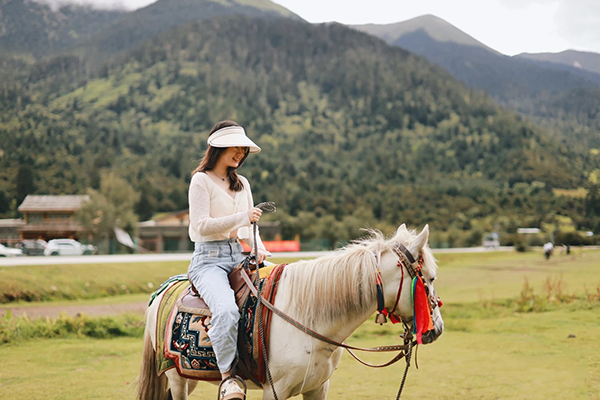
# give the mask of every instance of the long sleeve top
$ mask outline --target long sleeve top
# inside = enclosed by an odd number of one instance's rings
[[[205,242],[229,239],[231,232],[237,229],[237,237],[247,242],[254,249],[253,234],[247,211],[254,206],[250,184],[245,177],[239,176],[243,186],[242,190],[235,193],[235,198],[230,195],[218,185],[204,172],[196,172],[191,179],[188,195],[190,219],[189,230],[189,237],[194,242]],[[266,251],[258,233],[257,240],[258,248]]]

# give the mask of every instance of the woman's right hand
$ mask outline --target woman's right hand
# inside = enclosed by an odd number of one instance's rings
[[[258,208],[254,207],[250,208],[247,213],[250,221],[251,223],[253,222],[257,222],[259,221],[262,214],[262,210]]]

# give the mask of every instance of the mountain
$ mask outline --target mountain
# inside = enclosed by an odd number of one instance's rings
[[[103,174],[110,172],[126,179],[154,210],[166,211],[186,208],[189,175],[206,148],[206,134],[217,120],[233,119],[245,126],[250,136],[260,144],[264,151],[248,159],[241,171],[252,183],[256,201],[276,201],[285,237],[348,239],[360,234],[356,226],[392,227],[402,220],[414,226],[430,221],[441,232],[448,232],[445,242],[461,237],[470,244],[480,242],[480,232],[496,228],[512,232],[519,226],[550,221],[557,214],[577,219],[583,203],[553,196],[552,188],[576,188],[585,182],[587,169],[596,164],[589,154],[577,154],[544,136],[544,132],[518,115],[498,108],[488,96],[468,89],[442,69],[398,47],[391,47],[381,40],[337,24],[314,25],[288,19],[260,19],[232,16],[197,21],[172,29],[110,61],[93,80],[80,70],[77,58],[62,58],[58,64],[38,63],[37,70],[49,71],[19,84],[0,80],[0,191],[8,203],[17,196],[14,180],[20,170],[32,177],[37,193],[83,193],[88,187],[97,188]]]
[[[87,6],[67,5],[54,10],[48,5],[25,0],[0,0],[0,51],[5,53],[31,55],[37,57],[49,54],[65,49],[80,41],[85,40],[111,23],[126,12],[121,10],[98,10]]]
[[[584,52],[572,50],[569,50],[557,53],[522,53],[513,57],[519,58],[563,65],[597,74],[600,74],[600,54],[591,52]]]
[[[405,35],[419,31],[423,31],[431,38],[435,41],[442,42],[448,42],[471,47],[476,47],[481,48],[496,54],[501,54],[482,43],[454,26],[446,21],[436,16],[428,14],[405,21],[391,24],[379,24],[349,25],[353,28],[381,38],[390,43],[394,43],[399,39]]]
[[[160,0],[136,11],[94,9],[89,6],[68,5],[55,9],[48,5],[26,0],[0,0],[0,51],[13,54],[30,55],[37,57],[67,53],[76,48],[78,55],[85,55],[96,60],[102,60],[117,52],[135,47],[139,43],[152,38],[164,31],[190,21],[214,18],[220,16],[239,14],[257,17],[282,17],[300,20],[302,19],[290,11],[268,0]]]
[[[132,48],[144,41],[155,37],[162,32],[190,21],[205,20],[231,15],[245,15],[251,17],[274,18],[289,18],[295,20],[302,20],[300,17],[283,7],[268,0],[160,0],[143,8],[124,15],[89,40],[80,44],[79,49],[86,54],[103,55],[108,55]]]
[[[515,105],[534,99],[546,93],[555,93],[580,88],[600,86],[600,75],[586,71],[581,71],[573,67],[559,68],[543,65],[524,58],[515,58],[503,55],[472,38],[450,24],[436,17],[425,16],[403,22],[380,26],[375,29],[371,26],[354,26],[354,28],[380,37],[392,45],[399,46],[424,57],[446,69],[458,79],[472,88],[484,90],[501,103]]]

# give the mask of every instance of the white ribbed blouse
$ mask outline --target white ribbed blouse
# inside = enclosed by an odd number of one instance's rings
[[[188,195],[190,223],[189,228],[189,237],[194,242],[205,242],[230,239],[230,232],[237,230],[237,236],[246,242],[250,247],[254,248],[251,226],[247,211],[254,206],[250,185],[247,179],[239,174],[239,177],[243,185],[243,189],[235,193],[235,197],[231,196],[216,183],[204,172],[196,172],[191,179]],[[258,233],[257,235],[258,248],[266,251]]]

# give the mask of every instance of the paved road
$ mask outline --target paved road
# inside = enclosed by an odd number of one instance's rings
[[[120,255],[67,256],[52,256],[46,257],[42,256],[30,257],[4,257],[0,258],[0,267],[5,266],[53,265],[80,264],[130,263],[143,263],[167,261],[190,261],[192,253],[163,253],[161,254],[142,254]],[[486,249],[482,247],[442,249],[434,249],[433,253],[466,253],[496,251],[512,251],[513,247],[506,246],[495,249]],[[273,253],[273,258],[312,258],[333,253],[330,251],[316,251],[314,252],[289,252]]]

